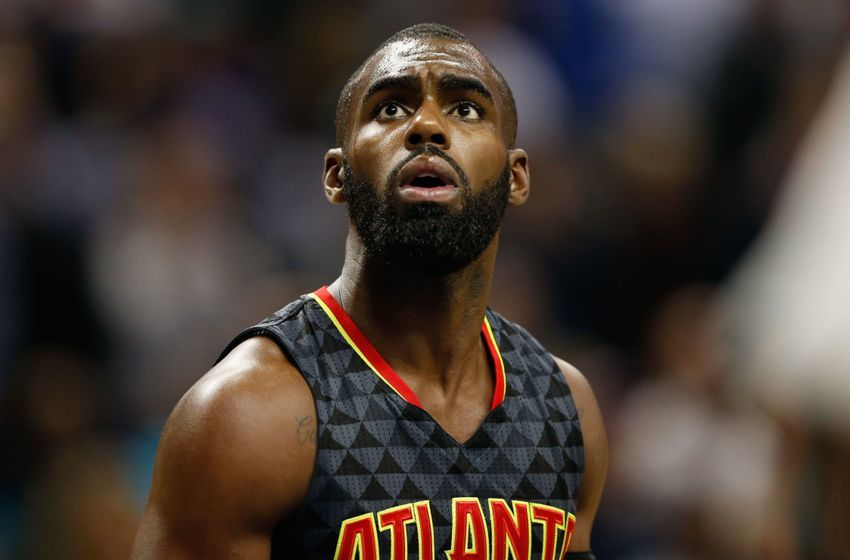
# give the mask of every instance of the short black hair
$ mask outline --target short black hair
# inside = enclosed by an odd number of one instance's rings
[[[335,122],[337,146],[346,146],[350,129],[351,107],[353,92],[361,77],[367,63],[378,53],[388,45],[400,41],[408,39],[430,39],[435,38],[452,40],[477,48],[464,34],[449,26],[437,23],[421,23],[400,30],[381,43],[352,74],[343,87],[337,103]],[[505,140],[509,147],[513,148],[516,142],[517,122],[517,115],[515,101],[511,90],[506,80],[487,57],[482,54],[497,78],[499,98],[504,108],[505,118],[503,129]]]

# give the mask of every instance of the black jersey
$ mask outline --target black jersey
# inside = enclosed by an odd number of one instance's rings
[[[314,396],[317,414],[317,457],[306,501],[289,519],[283,520],[273,534],[272,558],[339,560],[469,559],[562,559],[575,524],[576,496],[585,458],[578,416],[569,388],[553,359],[526,330],[487,310],[481,331],[488,348],[496,378],[491,412],[467,442],[456,442],[419,404],[419,400],[357,328],[326,288],[298,299],[233,340],[222,356],[248,337],[265,336],[277,342],[302,373]]]

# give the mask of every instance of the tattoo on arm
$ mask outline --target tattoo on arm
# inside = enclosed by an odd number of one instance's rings
[[[295,417],[297,428],[297,435],[300,446],[311,445],[315,444],[316,436],[316,428],[314,420],[311,416]]]

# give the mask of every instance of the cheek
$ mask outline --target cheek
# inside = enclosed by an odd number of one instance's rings
[[[459,162],[467,173],[473,185],[490,184],[499,178],[504,168],[506,160],[506,148],[500,135],[496,134],[492,130],[487,134],[466,134],[457,136],[453,151],[464,160]]]
[[[367,124],[361,128],[353,139],[349,149],[348,160],[355,172],[377,185],[382,185],[388,173],[392,168],[395,140],[396,131],[387,131],[387,127]]]

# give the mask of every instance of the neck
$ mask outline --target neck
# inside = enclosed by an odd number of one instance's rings
[[[330,286],[331,291],[363,333],[398,372],[409,380],[415,392],[417,383],[439,381],[447,390],[459,382],[460,372],[469,371],[470,365],[479,363],[483,355],[480,332],[488,300],[498,241],[498,233],[483,254],[467,267],[459,271],[443,275],[401,269],[370,260],[354,235],[349,236],[344,267],[340,278]]]

